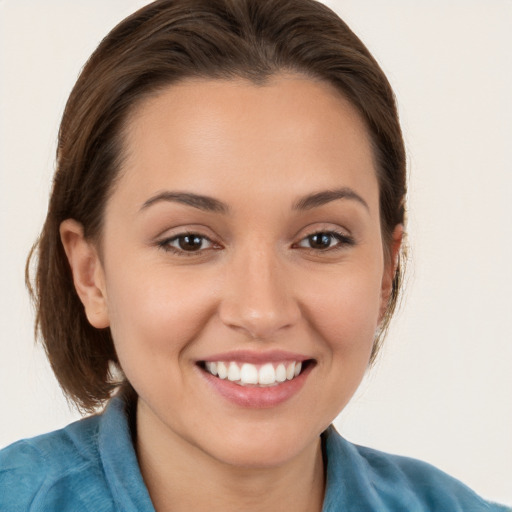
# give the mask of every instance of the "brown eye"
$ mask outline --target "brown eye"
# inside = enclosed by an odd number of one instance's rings
[[[351,237],[332,231],[327,231],[325,232],[320,232],[314,233],[304,238],[298,243],[298,247],[319,251],[345,247],[343,246],[354,245],[354,241]]]
[[[332,234],[326,233],[317,233],[307,237],[310,247],[314,249],[326,249],[330,247],[333,242],[333,238]]]
[[[197,235],[191,234],[193,235],[184,235],[177,237],[179,248],[185,251],[196,251],[202,248],[203,244],[203,237]]]
[[[205,249],[209,249],[213,247],[213,242],[203,235],[193,233],[184,233],[161,241],[158,245],[165,250],[177,253],[187,253],[198,252]]]

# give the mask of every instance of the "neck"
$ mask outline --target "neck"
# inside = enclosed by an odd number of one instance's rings
[[[292,510],[296,512],[321,512],[325,481],[320,437],[292,459],[276,466],[264,467],[243,467],[218,460],[184,440],[170,433],[169,429],[146,411],[142,411],[139,402],[137,417],[137,437],[136,444],[140,468],[155,508],[156,512],[201,510],[231,512],[243,510],[247,512],[266,510]]]

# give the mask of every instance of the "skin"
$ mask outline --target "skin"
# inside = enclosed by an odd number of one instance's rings
[[[366,371],[374,338],[388,299],[402,232],[400,225],[394,232],[389,261],[384,257],[379,214],[379,189],[367,131],[356,110],[332,86],[297,75],[281,75],[260,86],[243,80],[222,81],[192,80],[172,86],[141,104],[132,114],[127,126],[122,174],[106,208],[101,250],[83,237],[82,227],[70,218],[61,225],[61,236],[72,268],[76,287],[91,324],[99,328],[110,326],[121,366],[138,394],[137,419],[137,451],[142,473],[157,510],[270,510],[321,511],[325,481],[319,436],[350,400]],[[274,349],[303,354],[315,362],[300,391],[283,403],[269,408],[242,407],[229,401],[209,386],[196,362],[222,352],[244,350],[259,353]],[[168,200],[147,201],[165,191],[195,193],[217,199],[226,205],[227,213],[215,212]],[[360,198],[342,197],[301,211],[293,207],[305,195],[348,188]],[[185,233],[202,235],[200,250],[180,251],[178,235]],[[325,249],[312,244],[311,235],[317,232],[342,234],[341,241],[329,234]]]

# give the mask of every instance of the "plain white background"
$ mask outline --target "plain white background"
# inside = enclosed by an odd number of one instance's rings
[[[407,291],[401,314],[395,319],[379,364],[370,372],[353,401],[335,422],[343,434],[353,442],[426,460],[461,479],[485,497],[512,505],[512,336],[509,324],[512,316],[512,48],[512,2],[508,0],[386,0],[333,0],[326,2],[343,17],[379,60],[397,94],[409,157],[409,241],[412,248]],[[106,32],[146,0],[94,0],[71,2],[64,0],[0,0],[0,390],[0,446],[62,426],[79,416],[66,405],[41,350],[33,341],[33,316],[23,282],[25,257],[43,222],[53,168],[56,134],[64,104],[82,65]]]

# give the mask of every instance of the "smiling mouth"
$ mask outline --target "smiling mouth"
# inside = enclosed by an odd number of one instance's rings
[[[240,386],[265,387],[277,386],[286,382],[294,380],[297,377],[309,366],[315,362],[312,359],[303,361],[271,362],[260,364],[254,364],[246,362],[224,361],[203,361],[199,363],[200,368],[212,375],[220,379],[229,381]]]

